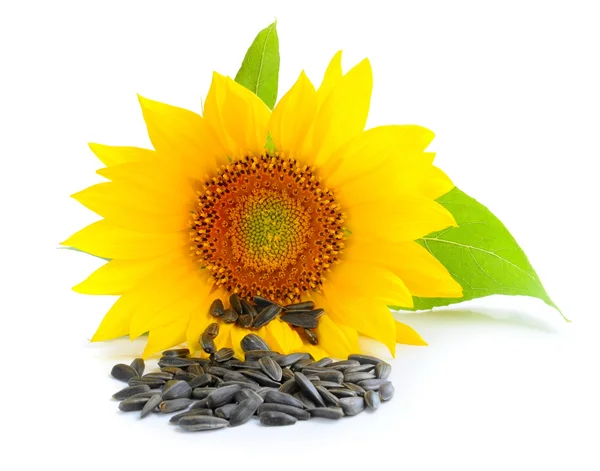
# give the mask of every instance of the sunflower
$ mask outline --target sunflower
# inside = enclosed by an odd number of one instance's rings
[[[372,88],[372,70],[366,59],[343,75],[340,51],[333,58],[317,91],[304,72],[271,112],[255,94],[229,78],[214,72],[203,115],[140,97],[143,115],[154,150],[89,144],[93,152],[106,166],[97,172],[108,180],[76,193],[73,198],[103,218],[66,239],[62,244],[111,260],[73,289],[81,293],[120,296],[102,321],[92,340],[101,341],[128,335],[134,339],[148,332],[144,356],[186,342],[192,351],[199,350],[199,337],[207,325],[216,320],[208,314],[211,303],[235,293],[244,299],[258,295],[283,303],[311,301],[326,310],[316,331],[319,345],[311,345],[296,329],[277,319],[254,331],[280,352],[308,351],[318,358],[328,355],[342,357],[359,351],[358,334],[383,342],[394,355],[396,343],[425,344],[414,330],[395,321],[387,305],[412,307],[414,297],[461,297],[462,289],[440,262],[414,241],[434,231],[457,225],[452,215],[434,200],[454,187],[449,178],[433,164],[434,154],[425,151],[434,134],[429,129],[412,125],[383,126],[365,130]],[[235,324],[221,323],[216,347],[232,346],[238,353],[241,339],[250,331]]]

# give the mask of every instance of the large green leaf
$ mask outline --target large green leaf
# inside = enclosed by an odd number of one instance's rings
[[[443,264],[463,288],[464,296],[460,298],[414,298],[414,309],[429,309],[495,294],[506,295],[521,295],[539,298],[554,308],[558,309],[545,290],[538,276],[523,251],[501,221],[484,206],[457,188],[455,188],[437,200],[452,213],[459,226],[430,234],[418,241]]]
[[[250,90],[258,96],[272,109],[276,102],[278,87],[278,77],[280,64],[279,43],[276,27],[276,21],[266,28],[259,32],[246,54],[239,70],[234,80]]]

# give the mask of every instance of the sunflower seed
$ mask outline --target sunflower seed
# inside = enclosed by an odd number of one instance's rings
[[[213,339],[217,337],[219,333],[219,324],[215,322],[214,322],[212,323],[211,323],[205,328],[204,333],[208,335],[209,337]]]
[[[176,380],[184,381],[188,382],[198,376],[185,372],[184,373],[180,373],[174,376],[173,379]]]
[[[308,342],[312,345],[318,345],[318,338],[315,332],[309,329],[305,328],[304,327],[304,332],[306,336]]]
[[[341,384],[344,379],[343,373],[339,371],[326,368],[313,368],[311,364],[311,366],[303,369],[302,372],[306,375],[316,375],[320,380],[324,381],[328,381],[335,382]]]
[[[205,370],[211,365],[211,361],[207,358],[191,357],[187,358],[200,366]]]
[[[295,382],[299,387],[308,397],[312,401],[316,404],[320,406],[325,406],[323,400],[319,394],[315,387],[307,378],[303,373],[299,372],[294,373]]]
[[[149,386],[145,384],[141,384],[139,385],[126,387],[115,393],[112,397],[118,400],[123,400],[135,395],[139,393],[148,392],[151,390]]]
[[[320,360],[310,365],[311,367],[316,368],[323,368],[329,366],[333,361],[332,359],[328,357],[325,357]]]
[[[129,365],[121,364],[117,364],[112,367],[111,374],[115,379],[122,381],[127,382],[131,379],[139,376],[136,370]]]
[[[136,371],[138,376],[143,376],[145,367],[145,363],[143,359],[141,358],[136,358],[131,362],[130,366]]]
[[[265,412],[271,411],[280,412],[290,415],[300,420],[307,420],[310,418],[310,414],[305,409],[278,403],[262,403],[258,408],[258,413],[259,415]]]
[[[241,344],[241,349],[245,352],[256,350],[270,350],[270,348],[266,342],[262,338],[255,334],[252,333],[247,335],[242,339]]]
[[[164,356],[159,360],[158,365],[160,367],[177,367],[181,368],[190,366],[196,362],[191,359],[187,358],[183,358],[174,356],[168,357],[170,356]]]
[[[251,327],[253,323],[254,319],[252,315],[250,314],[240,314],[238,317],[236,322],[238,326],[239,326],[246,329]]]
[[[239,391],[238,391],[234,397],[234,398],[236,402],[240,402],[245,399],[253,399],[259,402],[260,403],[264,402],[264,399],[255,391],[251,389],[247,388],[244,388]]]
[[[229,420],[232,427],[240,425],[247,422],[254,414],[257,410],[261,404],[261,403],[252,398],[248,398],[239,403],[235,409],[231,413]]]
[[[281,426],[292,425],[298,422],[296,418],[287,414],[281,412],[271,411],[267,411],[260,414],[260,424],[267,426]]]
[[[292,371],[299,371],[308,366],[313,364],[314,363],[312,359],[310,358],[305,358],[307,359],[300,360],[291,366]]]
[[[234,354],[234,350],[231,348],[220,348],[214,355],[214,360],[217,362],[221,363],[230,359],[233,358]]]
[[[198,364],[193,364],[195,365],[188,366],[186,371],[191,374],[195,376],[198,376],[204,374],[204,371],[202,367]]]
[[[294,397],[300,401],[304,406],[304,408],[309,409],[319,407],[316,403],[309,399],[302,391],[299,391],[295,393],[294,392],[293,397]]]
[[[260,367],[257,361],[243,361],[235,359],[233,359],[228,362],[228,366],[232,368],[239,369],[251,369],[260,370]]]
[[[370,379],[374,379],[375,378],[375,374],[370,372],[356,372],[354,373],[348,373],[344,374],[343,379],[345,382],[354,383],[358,383],[358,382]]]
[[[381,403],[381,399],[379,393],[373,390],[369,390],[364,396],[364,400],[367,407],[374,410],[378,408]]]
[[[212,383],[213,377],[212,375],[208,374],[205,373],[194,378],[188,383],[189,385],[192,389],[197,388],[201,388],[208,385]]]
[[[284,309],[286,311],[309,311],[314,309],[315,305],[313,301],[306,301],[304,302],[296,303],[285,306]]]
[[[173,349],[167,350],[162,353],[163,356],[172,357],[187,357],[190,353],[189,349],[185,348],[182,348],[178,349]]]
[[[280,314],[282,310],[281,306],[274,304],[272,304],[262,309],[254,319],[253,323],[253,327],[257,329],[267,324],[272,320],[279,314]]]
[[[280,355],[276,352],[269,350],[253,350],[245,352],[245,360],[248,361],[257,361],[261,358],[266,357],[270,357],[275,358],[279,356]]]
[[[212,416],[214,412],[210,409],[194,409],[174,415],[170,418],[169,423],[177,424],[182,417],[195,416]]]
[[[192,397],[196,399],[203,399],[207,397],[217,388],[207,388],[197,387],[192,390]]]
[[[156,379],[164,381],[168,381],[172,379],[173,379],[174,375],[170,373],[159,371],[161,372],[157,372],[147,373],[147,374],[143,376],[143,378],[147,378]]]
[[[262,386],[277,387],[281,386],[279,382],[275,381],[263,373],[258,371],[252,370],[242,370],[241,373],[242,374],[256,382]]]
[[[331,405],[338,406],[339,406],[339,399],[327,389],[321,386],[316,386],[316,388],[319,393],[325,402]]]
[[[210,314],[214,317],[220,317],[223,315],[224,311],[224,307],[222,301],[219,299],[215,299],[212,303],[209,309]]]
[[[312,316],[316,319],[318,319],[323,316],[325,312],[324,309],[315,309],[308,312],[307,313],[307,314]]]
[[[201,335],[200,340],[200,345],[203,350],[208,354],[212,354],[216,351],[216,347],[213,339],[210,335],[205,332]]]
[[[223,375],[223,378],[225,382],[232,381],[251,382],[253,381],[242,374],[236,371],[229,371]]]
[[[293,326],[298,327],[303,327],[308,329],[317,327],[318,323],[317,319],[311,315],[303,312],[291,312],[282,315],[281,320]]]
[[[386,362],[379,362],[375,367],[375,373],[377,378],[380,379],[386,379],[390,376],[392,368],[391,365]]]
[[[188,408],[192,404],[195,402],[191,399],[187,398],[180,398],[174,399],[164,401],[160,403],[159,408],[161,412],[165,413],[169,413],[174,412]]]
[[[283,368],[282,371],[282,377],[281,381],[284,382],[294,378],[293,373],[290,369],[286,368]]]
[[[256,391],[260,389],[261,386],[257,383],[253,381],[249,380],[251,381],[226,381],[218,385],[218,388],[220,388],[232,385],[238,385],[241,389],[245,389],[254,390]]]
[[[305,359],[311,359],[307,353],[290,353],[292,354],[282,355],[274,358],[281,367],[287,367],[292,365],[298,361]]]
[[[391,399],[394,395],[395,389],[392,383],[388,382],[381,385],[379,389],[379,395],[382,401],[387,401]]]
[[[371,364],[375,365],[380,362],[382,361],[382,360],[373,356],[358,354],[352,354],[348,356],[348,360],[354,360],[361,364]]]
[[[238,318],[238,314],[235,310],[231,308],[226,308],[221,318],[224,322],[228,324],[236,322]]]
[[[256,308],[248,301],[244,299],[241,299],[242,311],[242,312],[247,315],[251,315],[253,319],[257,314]]]
[[[275,391],[279,390],[277,388],[267,387],[261,387],[260,389],[256,391],[258,395],[264,399],[264,398],[269,391]]]
[[[327,390],[334,395],[339,398],[343,398],[356,397],[359,395],[356,392],[348,389],[338,388],[331,388]]]
[[[141,398],[148,399],[152,397],[154,395],[158,393],[158,391],[156,390],[150,390],[150,391],[138,393],[134,395],[129,397],[128,399],[136,399]]]
[[[166,382],[163,380],[152,378],[146,378],[132,377],[128,382],[128,386],[134,386],[144,384],[148,385],[152,389],[161,388]]]
[[[340,399],[340,404],[345,415],[348,416],[352,416],[356,415],[361,412],[365,409],[365,405],[363,397],[348,397]]]
[[[234,293],[230,295],[229,299],[231,308],[235,310],[237,314],[243,314],[241,301],[237,294]]]
[[[187,382],[183,381],[175,381],[175,382],[165,386],[162,393],[163,400],[168,400],[180,398],[190,398],[192,393],[192,388]]]
[[[354,360],[345,360],[341,361],[337,361],[330,364],[329,367],[330,368],[338,370],[343,371],[348,368],[359,366],[360,366],[360,363]]]
[[[237,408],[238,404],[234,403],[230,403],[217,408],[214,410],[214,414],[217,418],[218,417],[226,419],[229,419],[232,412]]]
[[[299,390],[299,388],[295,380],[296,379],[289,379],[284,383],[280,386],[278,390],[283,393],[293,394]]]
[[[343,383],[343,386],[347,388],[349,390],[355,392],[358,396],[362,396],[366,393],[365,389],[364,389],[356,384],[352,383]]]
[[[187,431],[202,431],[213,430],[223,428],[228,426],[229,422],[222,418],[212,416],[192,415],[190,416],[182,417],[177,424]]]
[[[230,369],[224,368],[220,366],[211,366],[205,371],[210,374],[218,377],[222,377],[227,373],[231,371]]]
[[[162,372],[171,374],[172,376],[176,374],[183,373],[184,371],[183,369],[176,367],[161,367],[160,370]]]
[[[162,399],[161,394],[154,394],[148,401],[144,406],[141,411],[140,418],[144,418],[145,417],[151,412],[157,408],[162,401]]]
[[[119,409],[124,412],[137,411],[142,410],[145,404],[149,401],[149,397],[139,397],[135,398],[131,397],[126,399],[119,403]]]
[[[330,381],[319,381],[319,385],[324,387],[327,388],[340,388],[343,386],[338,383]]]
[[[309,410],[311,417],[315,417],[336,420],[342,418],[344,414],[343,410],[339,407],[318,407]]]
[[[361,365],[353,367],[350,367],[343,370],[344,374],[359,372],[366,372],[373,371],[374,369],[374,365],[366,364],[365,365]]]
[[[218,388],[210,394],[207,398],[207,403],[209,408],[213,409],[219,407],[228,403],[232,400],[237,392],[241,389],[239,385],[229,385],[221,388]]]
[[[192,410],[201,409],[207,409],[209,408],[208,403],[208,397],[205,397],[205,398],[198,400],[190,406],[189,410],[192,411]]]
[[[253,299],[255,305],[256,304],[260,309],[267,307],[271,305],[278,305],[278,304],[265,298],[259,296],[255,296]]]
[[[275,381],[280,382],[282,378],[282,368],[273,358],[269,357],[263,357],[258,360],[258,362],[263,372]]]
[[[272,390],[267,392],[264,399],[264,402],[269,403],[276,403],[280,404],[287,405],[299,408],[304,408],[304,404],[296,398],[290,394]]]
[[[382,385],[391,383],[390,382],[390,381],[382,379],[370,379],[362,381],[356,383],[361,387],[366,391],[371,390],[379,390]]]

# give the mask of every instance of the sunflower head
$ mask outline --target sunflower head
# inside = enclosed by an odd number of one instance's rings
[[[271,112],[256,95],[227,77],[214,73],[203,115],[139,97],[153,150],[92,144],[92,150],[106,166],[97,172],[109,180],[75,194],[74,198],[104,218],[70,237],[64,244],[111,260],[74,289],[81,293],[119,295],[92,340],[104,340],[126,335],[135,338],[149,331],[145,356],[187,341],[190,350],[199,349],[199,337],[210,322],[209,306],[216,299],[227,299],[233,292],[246,300],[258,295],[283,304],[311,301],[325,310],[315,331],[308,336],[277,318],[255,332],[280,352],[308,351],[318,358],[327,355],[340,357],[359,351],[358,334],[382,341],[393,353],[396,342],[423,343],[417,333],[395,321],[387,305],[412,307],[412,297],[459,297],[463,292],[444,267],[415,241],[427,234],[456,224],[451,214],[434,200],[454,186],[443,172],[433,165],[433,154],[425,151],[434,134],[420,126],[381,126],[364,131],[370,102],[373,75],[367,59],[342,75],[340,52],[334,56],[317,90],[304,72]],[[250,331],[241,325],[222,323],[216,347],[232,346],[239,352],[240,340]]]

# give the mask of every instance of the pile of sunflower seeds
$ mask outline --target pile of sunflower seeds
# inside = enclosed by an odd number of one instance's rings
[[[309,343],[317,346],[318,340],[313,329],[317,328],[319,319],[324,313],[324,309],[316,308],[314,302],[308,301],[291,304],[284,306],[259,296],[255,296],[252,302],[242,299],[236,294],[232,294],[229,299],[230,307],[225,308],[221,299],[215,299],[211,305],[209,311],[212,316],[219,318],[225,323],[235,323],[241,327],[249,329],[257,329],[266,325],[280,315],[280,319],[295,328],[303,332]]]
[[[205,345],[212,348],[210,359],[191,357],[188,349],[176,349],[165,351],[158,363],[161,370],[144,374],[145,366],[143,359],[136,359],[129,365],[117,363],[110,372],[114,378],[128,383],[128,386],[114,394],[113,398],[119,400],[120,411],[141,411],[142,419],[151,413],[174,414],[169,421],[188,431],[205,431],[244,424],[257,415],[261,424],[267,426],[283,426],[312,418],[339,419],[345,416],[354,416],[367,409],[376,410],[383,401],[389,401],[394,396],[394,387],[388,379],[391,372],[391,365],[375,357],[357,354],[349,355],[347,360],[337,361],[327,357],[315,362],[309,353],[280,354],[271,350],[264,340],[252,333],[245,336],[240,344],[246,356],[244,361],[235,358],[233,349],[225,348],[215,351],[213,339],[218,335],[218,324],[214,323],[208,326],[203,335]]]

